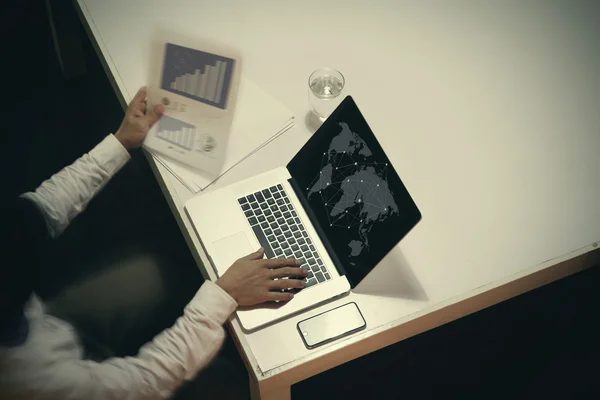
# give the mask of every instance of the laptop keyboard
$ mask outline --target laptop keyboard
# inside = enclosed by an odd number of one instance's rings
[[[301,261],[301,268],[309,272],[306,283],[306,288],[332,279],[289,199],[283,187],[279,184],[238,199],[239,204],[262,247],[264,248],[267,258],[295,258]]]

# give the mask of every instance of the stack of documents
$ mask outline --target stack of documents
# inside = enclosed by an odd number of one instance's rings
[[[220,174],[216,177],[207,175],[200,171],[192,169],[160,155],[153,153],[153,157],[166,168],[188,189],[195,194],[205,189],[220,177],[242,161],[290,129],[294,126],[294,117],[290,111],[249,79],[242,76],[240,84],[238,98],[226,152],[224,164]]]

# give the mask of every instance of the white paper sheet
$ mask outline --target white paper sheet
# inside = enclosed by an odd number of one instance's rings
[[[238,101],[222,171],[219,177],[250,155],[293,126],[294,118],[291,112],[248,78],[242,77],[240,85]],[[207,187],[218,178],[206,175],[199,171],[190,169],[171,160],[153,153],[154,158],[162,164],[183,184],[193,193],[197,193]]]
[[[188,169],[158,155],[153,154],[153,158],[160,163],[181,183],[194,194],[196,194],[210,186],[230,170],[250,156],[278,138],[286,132],[294,127],[294,120],[290,119],[283,128],[256,149],[241,159],[226,170],[217,178],[211,180],[200,175],[195,171]]]
[[[144,141],[144,147],[154,154],[159,154],[215,178],[222,172],[231,130],[235,115],[241,72],[241,65],[237,51],[227,49],[219,45],[204,43],[189,38],[163,39],[153,42],[152,65],[156,66],[149,80],[147,102],[151,108],[161,103],[165,108],[165,114],[151,129]]]

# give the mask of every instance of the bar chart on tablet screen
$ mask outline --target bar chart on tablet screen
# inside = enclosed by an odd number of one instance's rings
[[[161,84],[162,89],[220,108],[225,110],[235,61],[229,58],[168,43],[166,45]]]

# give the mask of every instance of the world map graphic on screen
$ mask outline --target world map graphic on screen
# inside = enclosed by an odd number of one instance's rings
[[[399,209],[392,192],[388,185],[387,174],[389,165],[388,160],[377,160],[367,145],[361,137],[350,129],[346,122],[339,122],[342,131],[332,139],[329,145],[328,151],[323,153],[320,172],[307,187],[307,198],[311,200],[318,196],[327,216],[330,227],[334,227],[357,233],[348,244],[348,259],[352,264],[352,258],[358,256],[369,247],[369,233],[374,225],[384,221],[391,216],[398,215]]]

